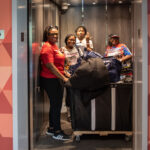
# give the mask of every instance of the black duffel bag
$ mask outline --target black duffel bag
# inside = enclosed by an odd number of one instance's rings
[[[120,76],[122,67],[122,63],[120,61],[113,57],[105,57],[104,56],[103,61],[105,65],[108,70],[109,74],[110,82],[118,82],[120,80]]]

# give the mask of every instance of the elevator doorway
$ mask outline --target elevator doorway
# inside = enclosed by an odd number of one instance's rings
[[[137,129],[135,123],[139,121],[136,116],[140,113],[137,109],[141,102],[142,91],[141,82],[142,74],[140,73],[142,69],[140,58],[142,59],[142,54],[141,50],[142,46],[142,26],[141,28],[142,20],[142,1],[132,1],[128,0],[120,1],[107,0],[99,1],[76,1],[72,0],[68,1],[38,0],[32,0],[31,4],[30,13],[32,20],[32,26],[30,26],[29,30],[32,34],[29,45],[32,45],[32,51],[30,48],[30,66],[31,64],[30,72],[31,76],[30,77],[30,95],[32,98],[30,105],[30,134],[31,148],[36,150],[49,148],[54,149],[73,149],[80,149],[80,145],[72,144],[68,144],[64,145],[52,141],[50,142],[51,138],[45,135],[45,130],[47,126],[48,119],[49,103],[48,98],[45,92],[41,90],[40,86],[39,77],[39,56],[42,45],[42,41],[44,28],[48,25],[55,25],[59,26],[59,39],[58,46],[60,47],[64,45],[64,39],[67,33],[74,33],[76,27],[80,25],[86,26],[91,35],[96,51],[102,54],[104,54],[106,46],[108,42],[108,36],[112,33],[118,34],[122,42],[126,43],[134,55],[133,60],[134,64],[134,68],[133,111],[134,109],[133,116],[133,135],[134,137],[131,142],[125,144],[120,141],[121,137],[114,137],[107,140],[103,139],[99,139],[98,143],[97,148],[101,149],[108,148],[107,146],[111,140],[114,142],[114,140],[118,142],[118,148],[117,143],[111,146],[117,149],[129,148],[129,150],[133,149],[135,143],[141,145],[139,141],[141,134],[136,137],[134,134],[143,127],[140,124]],[[90,143],[90,140],[85,137],[85,141],[81,143],[85,146],[87,142]],[[94,147],[96,139],[94,140],[93,145]],[[64,108],[61,112],[65,111],[65,105]],[[121,147],[122,144],[125,147]],[[71,128],[70,123],[69,126]]]

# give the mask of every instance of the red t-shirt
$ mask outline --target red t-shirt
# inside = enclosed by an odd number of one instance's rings
[[[45,64],[50,63],[54,63],[54,64],[59,71],[63,74],[64,74],[64,64],[65,58],[64,54],[60,52],[57,46],[58,45],[53,44],[55,45],[50,44],[49,42],[45,42],[40,53],[41,64],[42,68],[40,75],[41,76],[47,78],[56,78],[58,77],[54,75],[45,65]]]

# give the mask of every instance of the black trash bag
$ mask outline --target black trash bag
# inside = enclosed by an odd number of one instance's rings
[[[108,71],[101,58],[90,58],[86,60],[82,60],[80,65],[75,71],[71,78],[66,82],[65,86],[78,89],[80,90],[93,91],[97,90],[101,88],[110,83],[109,80],[109,76]]]

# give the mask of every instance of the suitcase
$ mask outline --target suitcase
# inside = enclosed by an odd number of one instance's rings
[[[97,97],[91,100],[88,104],[84,104],[82,100],[82,92],[77,89],[70,89],[71,101],[71,109],[72,127],[74,131],[131,131],[132,129],[132,84],[126,83],[119,83],[121,84],[111,83],[107,88],[103,89],[103,92]]]
[[[114,129],[118,131],[131,131],[132,129],[132,106],[133,92],[133,88],[132,83],[125,83],[127,84],[123,83],[125,84],[114,84],[110,85],[113,87],[110,89],[114,90],[115,95],[113,96],[115,97],[117,97],[113,99],[117,101],[114,102],[116,106],[117,107],[112,109],[117,111],[114,111],[114,116],[116,116],[115,121],[115,127]]]

